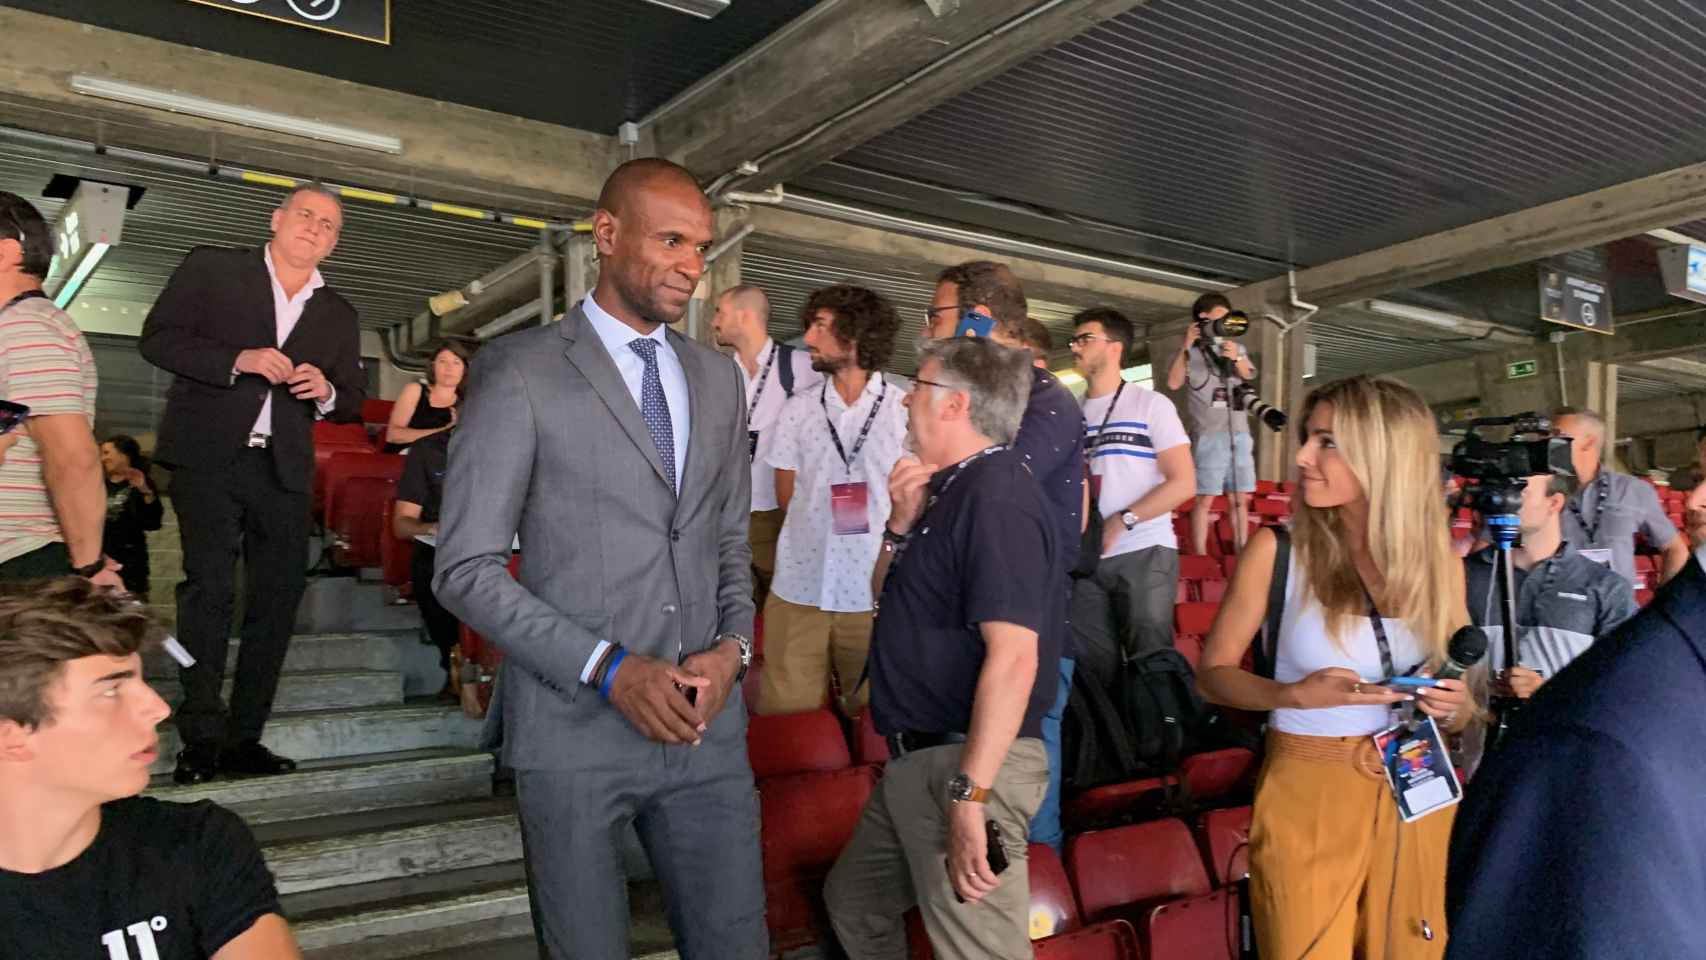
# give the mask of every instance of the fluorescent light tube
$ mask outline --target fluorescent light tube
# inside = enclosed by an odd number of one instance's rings
[[[88,247],[76,264],[67,278],[60,286],[53,298],[54,305],[62,310],[75,298],[99,264],[109,248],[109,243],[95,242]]]
[[[100,77],[78,74],[71,78],[70,87],[75,92],[95,97],[312,139],[392,154],[400,154],[403,148],[399,138],[343,126],[306,119]]]
[[[730,0],[645,0],[655,5],[703,19],[710,19],[723,12],[730,6]]]
[[[1410,320],[1450,330],[1461,330],[1466,319],[1440,311],[1382,300],[1368,300],[1365,308],[1374,313],[1397,318]]]

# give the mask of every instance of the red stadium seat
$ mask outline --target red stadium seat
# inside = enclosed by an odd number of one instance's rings
[[[1199,829],[1215,887],[1225,887],[1248,875],[1248,846],[1252,807],[1240,807],[1206,812],[1199,818]]]
[[[1028,875],[1030,891],[1030,928],[1032,940],[1077,930],[1081,925],[1078,907],[1072,887],[1060,858],[1053,848],[1045,844],[1031,843],[1028,849]]]
[[[1169,778],[1146,778],[1101,786],[1085,790],[1063,803],[1063,819],[1072,831],[1121,820],[1154,815],[1163,807],[1169,788],[1175,781]]]
[[[1658,568],[1658,564],[1655,556],[1647,554],[1639,554],[1634,557],[1634,567],[1637,573],[1654,573]]]
[[[1222,578],[1221,564],[1213,558],[1207,556],[1186,554],[1179,556],[1179,575],[1181,579],[1196,581]]]
[[[1252,512],[1263,519],[1264,523],[1276,523],[1291,517],[1291,505],[1290,500],[1273,497],[1259,497],[1254,500],[1252,506]]]
[[[388,479],[394,483],[400,479],[405,459],[401,456],[375,453],[370,450],[360,451],[341,449],[331,455],[317,478],[323,483],[324,495],[322,515],[328,532],[333,530],[339,508],[337,502],[348,480],[354,477],[372,477]],[[375,507],[374,512],[377,517],[380,508]]]
[[[834,771],[773,777],[758,784],[761,816],[761,845],[766,896],[766,917],[774,951],[790,950],[820,940],[828,929],[822,898],[823,881],[853,833],[864,806],[879,778],[875,767],[863,766]]]
[[[335,506],[328,510],[326,521],[332,544],[331,558],[335,565],[347,568],[367,568],[381,566],[381,540],[391,535],[383,522],[384,510],[395,498],[395,479],[381,476],[352,476],[343,482],[332,502]]]
[[[852,756],[854,764],[885,764],[890,756],[885,739],[877,733],[870,709],[868,708],[856,714],[852,722],[853,731],[851,736]]]
[[[364,424],[375,424],[384,427],[388,422],[394,405],[394,401],[372,398],[364,400],[361,410]]]
[[[1175,634],[1185,636],[1207,637],[1219,608],[1217,603],[1195,602],[1175,605]]]
[[[1188,756],[1181,762],[1180,776],[1186,787],[1188,796],[1194,800],[1215,800],[1246,793],[1252,787],[1259,764],[1254,752],[1245,748],[1233,747]]]
[[[312,509],[315,516],[322,517],[327,481],[326,468],[333,455],[340,453],[373,453],[373,447],[362,424],[341,424],[318,420],[313,427],[314,457],[314,474],[311,486],[313,497]]]
[[[1654,595],[1654,590],[1635,590],[1635,599],[1639,607],[1645,607],[1652,599]]]
[[[1196,601],[1196,586],[1194,582],[1186,579],[1180,579],[1177,584],[1175,598],[1175,604],[1181,604]]]
[[[1202,602],[1214,604],[1220,603],[1223,599],[1227,590],[1228,581],[1220,579],[1210,579],[1196,583],[1197,599]]]
[[[1153,908],[1138,927],[1145,957],[1149,960],[1235,960],[1239,955],[1237,899],[1230,891],[1223,890],[1161,904]]]
[[[415,544],[414,540],[396,537],[392,532],[396,500],[392,499],[385,504],[381,521],[380,544],[380,565],[385,583],[392,588],[400,599],[412,596],[412,560]]]
[[[1187,825],[1176,819],[1165,819],[1079,834],[1068,841],[1067,867],[1085,919],[1091,921],[1121,918],[1131,908],[1180,897],[1206,894],[1212,889],[1203,860]]]
[[[1110,921],[1033,942],[1035,960],[1141,960],[1142,956],[1138,938],[1132,926],[1124,921]]]
[[[1193,671],[1197,670],[1204,647],[1202,638],[1195,636],[1182,636],[1176,635],[1173,639],[1173,646],[1189,663]]]
[[[1225,576],[1228,580],[1232,579],[1237,565],[1237,558],[1233,556],[1224,558],[1221,561]]]
[[[761,781],[771,777],[843,770],[853,765],[846,738],[836,715],[828,708],[791,714],[754,715],[749,718],[747,737],[749,759],[755,778]]]

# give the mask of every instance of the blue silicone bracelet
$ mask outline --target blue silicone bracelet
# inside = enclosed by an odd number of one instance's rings
[[[621,663],[627,654],[625,649],[618,647],[606,671],[605,677],[600,688],[600,696],[608,701],[614,678]]]

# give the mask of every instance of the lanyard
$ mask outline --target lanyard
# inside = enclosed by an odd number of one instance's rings
[[[1389,642],[1380,613],[1371,595],[1365,586],[1364,591],[1368,602],[1370,623],[1376,639],[1384,678],[1390,678],[1396,675]]]
[[[1588,546],[1591,547],[1599,543],[1597,534],[1601,526],[1606,503],[1609,498],[1609,477],[1602,466],[1600,475],[1595,485],[1598,495],[1594,515],[1594,523],[1592,527],[1588,526],[1582,510],[1580,500],[1585,500],[1585,490],[1580,498],[1570,498],[1569,507],[1582,529]]]
[[[1086,447],[1085,457],[1087,461],[1091,458],[1091,454],[1095,446],[1099,446],[1103,441],[1107,426],[1116,407],[1127,381],[1122,380],[1113,397],[1098,428],[1095,441]]]
[[[0,307],[0,313],[3,313],[15,306],[21,303],[34,299],[48,299],[45,293],[39,289],[22,292],[12,298]]]
[[[1009,449],[1009,445],[993,445],[967,457],[954,466],[940,488],[929,496],[914,527],[921,532],[928,532],[928,526],[926,522],[932,510],[938,502],[947,492],[967,467],[988,455]],[[900,563],[903,554],[898,554],[891,563],[891,571]]]
[[[830,381],[826,377],[820,396],[820,404],[823,408],[832,441],[846,469],[850,472],[852,463],[856,461],[872,427],[875,419],[886,396],[886,380],[882,380],[878,395],[857,438],[850,454],[844,448],[835,425],[827,410],[827,391]],[[881,377],[880,372],[872,375]]]
[[[749,403],[748,418],[749,423],[763,395],[773,363],[779,350],[779,345],[772,341],[771,350],[759,374],[758,387]]]

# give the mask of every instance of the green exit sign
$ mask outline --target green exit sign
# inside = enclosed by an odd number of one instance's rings
[[[1535,376],[1538,372],[1537,360],[1523,360],[1507,364],[1507,379],[1517,379]]]

